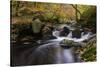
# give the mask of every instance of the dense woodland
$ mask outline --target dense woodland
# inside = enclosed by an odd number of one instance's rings
[[[33,39],[35,44],[34,36],[32,30],[33,30],[31,24],[32,26],[33,18],[37,18],[40,19],[41,23],[45,25],[46,27],[42,31],[42,32],[45,36],[43,37],[47,37],[46,34],[47,36],[50,32],[50,28],[49,30],[48,25],[51,27],[55,27],[56,24],[59,24],[74,23],[70,21],[74,21],[75,22],[75,26],[80,26],[78,27],[79,29],[81,25],[82,28],[86,28],[93,33],[96,34],[96,6],[76,4],[65,4],[49,3],[35,2],[19,1],[12,1],[10,2],[11,6],[11,45],[19,45],[27,41],[29,43],[33,43],[32,41]],[[82,61],[96,61],[96,37],[93,38],[85,44],[88,44],[88,46],[85,46],[81,48],[77,49],[76,48],[76,53],[79,53],[81,57]],[[35,28],[38,29],[38,27]],[[36,44],[33,45],[36,46]]]

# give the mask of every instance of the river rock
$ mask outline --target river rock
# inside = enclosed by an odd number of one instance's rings
[[[76,28],[76,29],[72,31],[72,38],[81,38],[81,33],[80,29]]]
[[[60,32],[60,36],[67,36],[68,35],[70,31],[67,27],[63,27],[62,31]]]

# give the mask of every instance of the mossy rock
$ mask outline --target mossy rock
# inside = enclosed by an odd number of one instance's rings
[[[94,38],[88,42],[85,46],[76,50],[76,54],[78,51],[79,56],[80,56],[82,61],[87,62],[93,61],[91,62],[96,61],[96,38]]]

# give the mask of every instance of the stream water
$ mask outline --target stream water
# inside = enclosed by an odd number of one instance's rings
[[[37,64],[49,64],[53,63],[57,64],[62,63],[70,63],[77,62],[77,60],[78,60],[80,59],[75,60],[77,57],[78,59],[78,57],[74,55],[74,50],[73,52],[72,48],[65,48],[67,47],[66,45],[64,49],[63,46],[62,48],[60,42],[65,39],[68,40],[70,40],[74,42],[80,42],[80,43],[84,41],[84,40],[88,40],[92,35],[91,36],[91,32],[87,32],[85,35],[84,32],[81,32],[81,37],[80,38],[76,38],[74,37],[73,39],[72,34],[72,30],[74,30],[74,28],[70,26],[66,25],[61,25],[60,28],[66,27],[65,26],[69,28],[70,30],[69,34],[66,36],[62,36],[64,37],[60,36],[60,30],[54,30],[52,33],[52,35],[56,37],[56,39],[52,39],[47,41],[51,43],[45,44],[44,44],[40,46],[36,49],[35,54],[36,56],[33,57],[37,57],[39,60],[35,59],[37,60]],[[41,58],[43,60],[40,60]]]

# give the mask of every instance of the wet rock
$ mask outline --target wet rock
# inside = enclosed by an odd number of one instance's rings
[[[60,33],[60,36],[67,36],[68,35],[70,31],[67,27],[63,27],[63,29]]]
[[[80,29],[76,28],[76,29],[72,31],[72,38],[81,38],[81,33]]]

